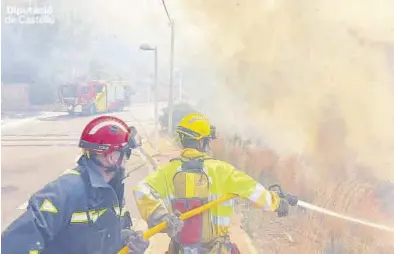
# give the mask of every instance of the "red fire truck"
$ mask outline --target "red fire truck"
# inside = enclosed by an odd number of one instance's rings
[[[129,87],[123,82],[112,82],[96,80],[93,81],[81,82],[73,84],[62,85],[59,90],[59,95],[61,103],[66,107],[69,114],[77,114],[92,115],[98,113],[121,111],[123,111],[125,105],[129,103],[129,96],[130,98]]]

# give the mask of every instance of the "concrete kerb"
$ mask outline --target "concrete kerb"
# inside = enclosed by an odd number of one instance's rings
[[[159,150],[158,145],[150,140],[150,137],[144,125],[136,117],[132,116],[133,121],[139,125],[137,130],[142,132],[141,133],[146,140],[138,150],[137,156],[141,158],[144,162],[144,163],[136,167],[127,173],[132,173],[133,171],[138,169],[148,164],[152,165],[149,168],[150,172],[158,166],[158,161],[154,158],[156,157],[164,155],[162,151]],[[152,254],[155,248],[161,248],[159,249],[167,248],[169,241],[168,237],[164,234],[159,234],[151,238],[149,248],[143,253],[148,254]],[[144,231],[148,229],[146,222],[140,219],[133,218],[133,225],[136,231],[140,231],[138,230]],[[160,140],[155,140],[156,143]]]
[[[149,148],[147,147],[140,147],[139,151],[151,165],[155,168],[159,165],[158,164],[157,160],[153,157],[155,157],[163,155],[163,151],[160,149],[158,144],[154,144],[163,141],[170,145],[173,149],[174,148],[173,144],[167,138],[163,139],[156,139],[154,143],[152,141],[149,134],[144,125],[139,119],[132,115],[130,116],[132,117],[134,122],[138,124],[138,128],[137,131],[141,131],[143,136],[145,139],[147,143],[153,151],[150,153],[145,150],[149,150]],[[156,133],[153,133],[153,137],[157,137]]]
[[[3,130],[21,125],[26,124],[24,123],[32,122],[39,119],[43,119],[53,117],[69,114],[65,112],[41,112],[41,114],[37,115],[37,116],[11,120],[8,122],[1,123],[1,129]]]

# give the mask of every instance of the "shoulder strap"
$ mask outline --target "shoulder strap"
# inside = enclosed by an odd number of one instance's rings
[[[178,160],[182,160],[181,159],[180,157],[175,157],[177,158],[173,158],[168,161],[170,162]]]
[[[196,159],[205,161],[208,160],[217,160],[211,157],[207,157],[203,158],[204,157],[200,157],[198,158],[194,158]],[[168,161],[170,162],[178,160],[183,161],[181,157],[176,157],[171,159]],[[191,159],[189,160],[193,160],[195,159]]]
[[[203,171],[207,174],[207,170],[205,166],[204,167],[204,162],[208,160],[213,160],[213,159],[209,157],[207,158],[201,158],[191,159],[186,161],[182,161],[181,170],[186,171],[194,172]]]

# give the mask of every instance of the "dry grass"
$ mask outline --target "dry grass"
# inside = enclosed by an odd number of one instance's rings
[[[216,158],[230,161],[266,185],[270,183],[279,182],[287,191],[298,195],[301,199],[337,212],[387,225],[389,219],[382,210],[376,194],[377,187],[380,183],[367,174],[367,170],[355,165],[347,166],[346,170],[335,170],[315,171],[299,158],[294,157],[288,158],[281,158],[276,154],[268,149],[254,148],[243,143],[240,139],[236,138],[226,143],[222,140],[218,140],[213,144],[212,149]],[[387,233],[316,213],[310,212],[300,208],[293,209],[290,216],[285,219],[279,219],[273,214],[262,214],[261,210],[251,208],[241,200],[238,209],[243,215],[243,225],[252,238],[256,247],[265,253],[387,253],[394,253],[394,245],[392,241],[392,234]],[[348,172],[358,172],[356,175]],[[325,177],[316,177],[317,174]],[[310,160],[307,164],[313,164]]]
[[[228,133],[239,132],[243,137],[261,138],[270,149],[262,149],[244,143],[240,137],[214,146],[215,156],[232,162],[263,183],[278,181],[289,191],[299,195],[302,199],[332,210],[390,225],[388,213],[380,207],[382,181],[394,181],[394,159],[393,155],[394,139],[394,116],[392,55],[394,42],[393,1],[337,1],[262,1],[258,0],[238,1],[219,0],[213,1],[191,1],[179,1],[191,20],[201,33],[199,46],[190,48],[216,75],[215,82],[198,85],[199,90],[205,91],[202,106],[219,130]],[[294,212],[294,216],[280,221],[284,226],[279,226],[276,218],[248,209],[244,214],[249,217],[249,233],[259,235],[254,242],[267,253],[394,253],[391,241],[392,235],[312,213]],[[207,99],[207,91],[213,91],[211,97]]]

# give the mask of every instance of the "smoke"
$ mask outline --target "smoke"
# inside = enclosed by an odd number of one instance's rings
[[[390,71],[389,59],[394,43],[394,2],[385,0],[375,1],[317,1],[305,0],[299,1],[225,0],[201,1],[180,1],[183,10],[200,30],[204,32],[204,43],[198,51],[205,56],[206,64],[222,78],[217,78],[203,90],[212,90],[210,102],[204,103],[208,112],[214,113],[213,120],[221,123],[223,129],[240,131],[246,136],[262,137],[269,145],[283,154],[293,153],[301,153],[306,156],[326,160],[336,160],[337,155],[345,154],[360,163],[371,168],[376,175],[388,179],[394,179],[394,174],[391,169],[394,165],[392,153],[394,134],[392,130],[394,117],[392,68]]]
[[[54,92],[57,86],[66,82],[71,82],[78,78],[100,78],[110,80],[122,79],[134,82],[134,84],[152,74],[153,70],[153,53],[141,51],[139,47],[140,43],[145,42],[163,48],[169,48],[169,30],[166,22],[166,18],[161,6],[157,1],[129,1],[117,0],[109,2],[103,0],[71,1],[53,0],[4,0],[2,4],[2,30],[2,81],[6,83],[27,83],[32,84],[36,99],[40,100],[50,87]],[[27,16],[35,18],[33,14],[20,14],[12,13],[12,8],[23,10],[36,7],[40,8],[47,7],[50,11],[49,15],[55,22],[46,22],[31,24],[24,23]],[[159,66],[161,71],[168,72],[168,52],[162,50],[159,54]],[[160,75],[164,78],[168,76]]]
[[[240,133],[246,137],[259,138],[282,154],[303,154],[309,157],[333,160],[344,154],[371,168],[382,177],[393,179],[394,158],[391,154],[393,143],[393,71],[390,60],[394,39],[394,2],[387,0],[370,1],[310,0],[292,1],[276,0],[213,0],[209,1],[193,0],[189,1],[168,1],[169,10],[176,22],[175,31],[176,67],[185,70],[185,84],[193,84],[192,94],[201,98],[200,105],[218,126],[220,130]],[[152,53],[139,51],[139,44],[146,41],[159,47],[159,79],[166,84],[168,79],[170,36],[167,18],[159,1],[114,0],[110,2],[102,0],[70,1],[52,0],[42,1],[4,0],[2,4],[2,15],[7,14],[7,5],[51,5],[56,19],[53,25],[20,25],[2,23],[2,82],[33,82],[44,91],[47,83],[53,86],[77,77],[103,71],[110,76],[134,80],[142,79],[152,73],[153,61]]]

